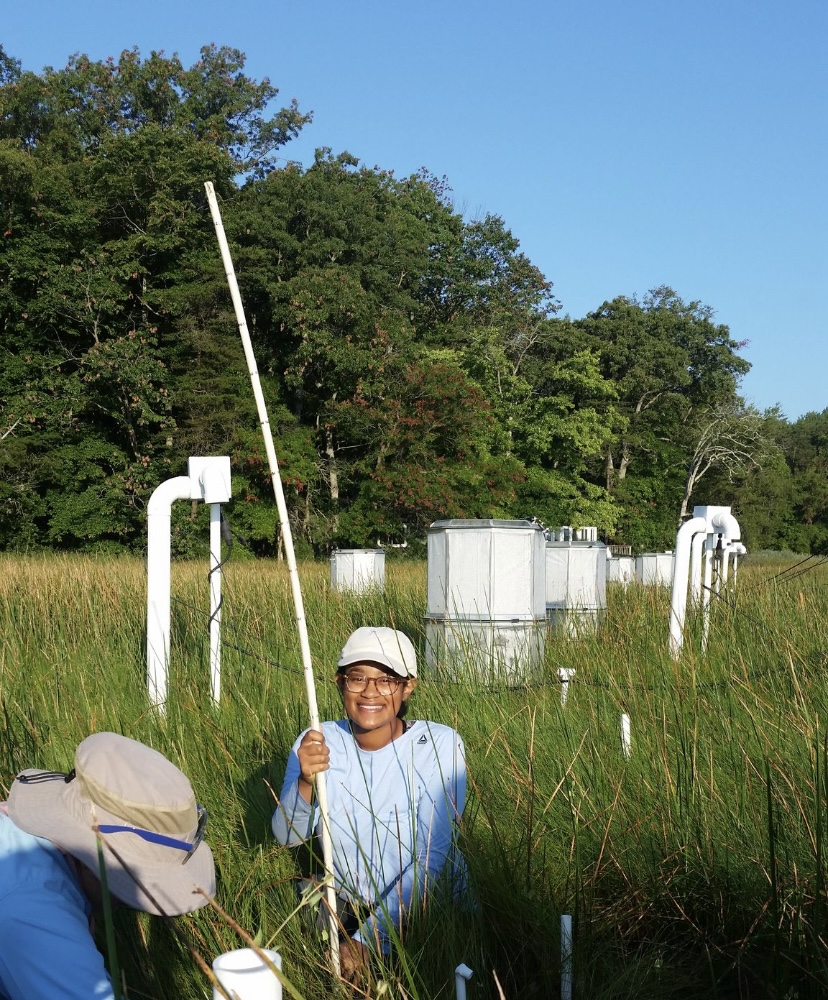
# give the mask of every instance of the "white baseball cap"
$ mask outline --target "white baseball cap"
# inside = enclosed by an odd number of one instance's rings
[[[347,640],[341,652],[337,667],[341,669],[356,663],[367,662],[387,667],[397,675],[404,678],[417,676],[417,658],[415,649],[411,641],[403,632],[387,627],[359,627]]]

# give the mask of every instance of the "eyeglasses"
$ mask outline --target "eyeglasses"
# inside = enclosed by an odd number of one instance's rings
[[[378,695],[385,697],[395,694],[401,686],[408,682],[403,679],[386,676],[372,677],[345,673],[344,678],[345,686],[350,693],[359,694],[365,693],[370,684],[374,684]]]
[[[97,829],[100,833],[109,834],[124,832],[130,832],[151,843],[172,848],[187,851],[186,856],[182,860],[182,864],[186,864],[202,842],[209,812],[203,807],[197,805],[198,821],[195,835],[192,843],[140,828],[124,825],[102,824],[98,825]]]

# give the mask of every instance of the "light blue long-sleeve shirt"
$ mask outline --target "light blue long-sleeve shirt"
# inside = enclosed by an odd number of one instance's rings
[[[462,876],[464,867],[456,845],[456,823],[463,811],[466,793],[465,746],[456,731],[444,725],[422,721],[411,722],[407,731],[379,751],[361,751],[353,736],[347,720],[322,723],[323,734],[330,752],[330,767],[326,774],[336,891],[357,905],[371,908],[371,915],[364,920],[354,938],[388,949],[390,927],[400,928],[413,901],[421,898],[429,883],[450,864],[453,873]],[[289,755],[280,801],[272,820],[273,833],[281,844],[295,846],[320,831],[319,808],[305,802],[298,790],[300,768],[296,750],[304,734],[299,735]]]
[[[0,998],[14,1000],[111,1000],[113,994],[102,956],[97,949],[89,928],[90,907],[66,858],[51,842],[24,832],[0,809]]]

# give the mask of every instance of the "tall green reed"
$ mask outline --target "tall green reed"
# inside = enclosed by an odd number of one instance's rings
[[[740,568],[738,587],[712,601],[709,649],[701,653],[697,618],[690,617],[686,647],[678,664],[666,653],[669,594],[656,588],[611,588],[605,618],[595,635],[548,635],[541,683],[517,689],[432,678],[424,668],[410,715],[454,725],[467,743],[471,793],[461,833],[476,897],[471,912],[456,912],[438,902],[412,924],[400,955],[378,970],[373,992],[426,998],[452,995],[454,966],[462,960],[475,969],[475,996],[496,997],[495,973],[508,998],[556,995],[559,915],[575,915],[575,996],[704,996],[826,996],[824,838],[827,643],[825,571],[787,580],[777,566]],[[268,827],[287,752],[307,717],[290,590],[284,566],[230,562],[224,574],[222,705],[210,705],[206,566],[175,563],[169,708],[162,720],[147,707],[144,673],[145,566],[138,560],[0,558],[0,581],[1,787],[23,766],[69,766],[76,743],[94,729],[114,729],[158,747],[186,770],[211,816],[208,837],[217,859],[220,902],[237,923],[265,942],[274,935],[293,981],[307,998],[332,995],[325,950],[297,909],[298,859],[272,841]],[[359,596],[331,593],[325,565],[303,565],[300,570],[323,716],[339,717],[338,695],[331,681],[339,648],[351,630],[364,623],[395,624],[423,643],[425,565],[389,563],[386,591]],[[114,914],[128,984],[149,997],[201,997],[205,987],[186,944],[165,925],[139,915]],[[186,942],[208,958],[241,943],[237,933],[211,910],[176,922]],[[620,753],[619,713],[632,719],[633,751],[629,761]],[[565,708],[561,703],[558,667],[576,669]]]

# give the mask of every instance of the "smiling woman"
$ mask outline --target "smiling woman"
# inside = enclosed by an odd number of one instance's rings
[[[320,816],[313,795],[314,775],[326,770],[337,896],[342,904],[340,944],[342,974],[353,977],[368,957],[369,949],[387,952],[393,939],[402,935],[409,910],[444,870],[463,887],[464,863],[456,847],[456,825],[465,804],[466,778],[463,742],[455,730],[433,722],[405,720],[408,699],[417,686],[417,657],[412,643],[403,633],[389,628],[362,627],[351,634],[340,655],[335,680],[341,694],[346,718],[303,733],[296,741],[289,756],[278,809],[273,813],[273,830],[278,842],[293,847],[319,832]]]

